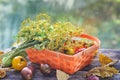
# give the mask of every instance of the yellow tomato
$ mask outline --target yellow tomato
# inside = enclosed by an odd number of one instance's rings
[[[21,70],[25,67],[27,66],[27,62],[25,58],[21,56],[17,56],[13,58],[12,63],[12,67],[16,70]]]
[[[64,53],[70,55],[74,55],[75,53],[74,49],[72,48],[68,48],[68,47],[64,49]]]

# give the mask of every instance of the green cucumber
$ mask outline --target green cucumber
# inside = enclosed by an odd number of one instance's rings
[[[14,60],[11,58],[9,60],[7,60],[8,56],[6,56],[2,58],[2,64],[3,64],[3,66],[5,66],[5,67],[10,67],[12,63],[12,60]],[[7,61],[6,60],[7,60]]]

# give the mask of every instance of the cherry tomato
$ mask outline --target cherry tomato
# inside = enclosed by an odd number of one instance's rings
[[[75,54],[76,53],[80,52],[86,49],[84,46],[80,46],[82,47],[77,47],[73,50],[75,50]]]
[[[80,52],[86,49],[87,48],[82,48],[78,49],[79,50],[75,52],[77,53]]]

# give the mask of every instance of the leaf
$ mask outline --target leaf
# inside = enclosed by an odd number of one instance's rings
[[[66,73],[62,71],[58,70],[57,71],[56,75],[58,80],[67,80],[69,78],[69,74]]]
[[[113,62],[113,60],[107,56],[101,53],[100,55],[99,53],[99,61],[101,64],[101,66],[103,66],[111,62]]]
[[[87,77],[88,77],[92,75],[94,75],[102,77],[102,78],[111,77],[115,74],[117,74],[119,72],[116,68],[107,66],[102,66],[100,67],[96,67],[92,69],[85,74],[86,76]]]

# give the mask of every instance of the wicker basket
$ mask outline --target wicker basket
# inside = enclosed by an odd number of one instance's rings
[[[62,70],[63,71],[69,74],[72,74],[79,70],[80,70],[86,66],[89,65],[95,55],[95,53],[94,55],[95,51],[99,49],[100,44],[100,40],[94,37],[90,36],[86,34],[82,34],[79,36],[76,37],[86,38],[94,41],[94,45],[76,54],[72,55],[67,55],[59,52],[51,51],[46,49],[42,50],[38,50],[33,48],[26,49],[26,51],[31,62],[39,64],[44,63],[48,64],[54,69]]]

